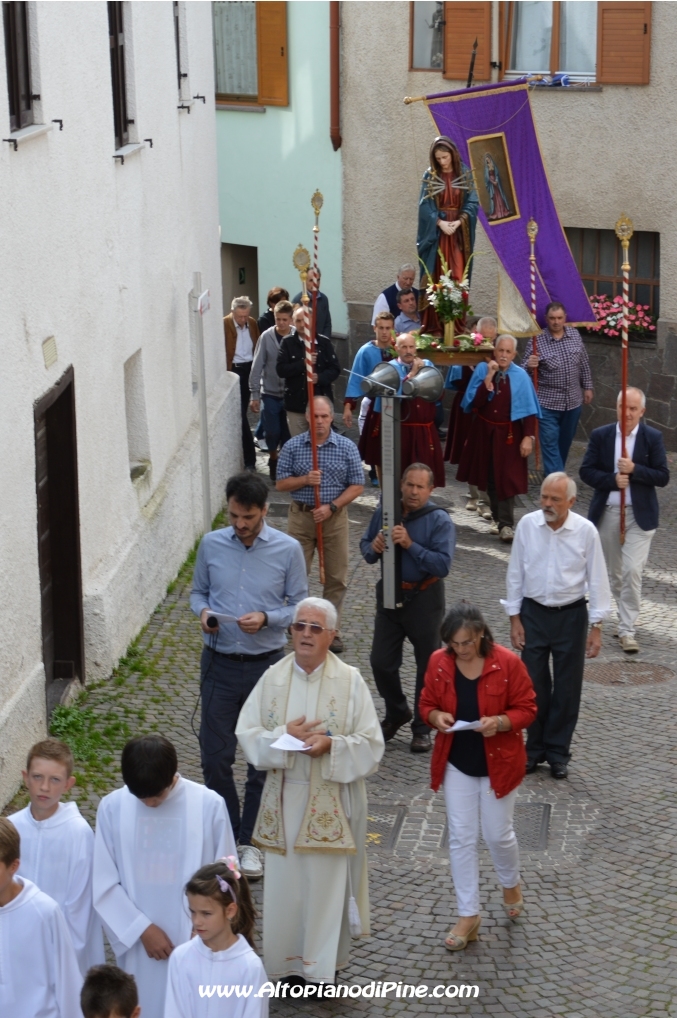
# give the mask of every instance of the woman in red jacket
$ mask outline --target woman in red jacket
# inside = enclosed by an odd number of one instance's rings
[[[444,941],[449,951],[463,950],[469,941],[476,940],[481,921],[479,913],[479,864],[477,847],[480,825],[502,887],[504,908],[509,919],[516,919],[524,909],[519,874],[519,852],[513,825],[513,811],[518,788],[526,772],[526,754],[521,730],[529,726],[536,717],[535,695],[528,672],[518,656],[496,644],[477,606],[461,601],[448,611],[440,633],[448,648],[434,652],[430,658],[419,703],[421,718],[437,731],[431,763],[431,787],[436,791],[443,782],[448,819],[451,870],[457,896],[459,919]],[[454,723],[472,723],[472,727],[450,731]]]

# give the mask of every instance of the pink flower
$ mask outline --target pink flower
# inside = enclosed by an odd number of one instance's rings
[[[651,325],[648,327],[650,331],[655,331],[656,327],[655,325]]]

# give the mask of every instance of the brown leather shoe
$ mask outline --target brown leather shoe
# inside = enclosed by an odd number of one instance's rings
[[[412,720],[413,716],[412,712],[408,710],[407,714],[402,716],[400,720],[396,721],[387,718],[381,721],[381,725],[384,741],[387,742],[393,739],[399,729]]]
[[[431,737],[429,733],[421,733],[413,736],[410,746],[410,751],[413,753],[422,753],[429,752],[432,747]]]

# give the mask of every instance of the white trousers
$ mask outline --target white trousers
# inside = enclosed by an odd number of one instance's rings
[[[598,525],[599,532],[610,579],[610,584],[617,606],[619,617],[619,636],[634,636],[635,626],[641,605],[642,573],[648,557],[655,530],[645,531],[636,524],[632,507],[626,507],[625,516],[625,544],[620,544],[620,507],[607,506]]]
[[[515,887],[520,881],[518,844],[513,827],[513,815],[517,789],[497,800],[487,777],[475,777],[467,775],[448,763],[445,770],[444,791],[448,819],[451,872],[457,898],[459,916],[475,916],[480,912],[478,841],[481,821],[482,835],[489,849],[501,887]]]

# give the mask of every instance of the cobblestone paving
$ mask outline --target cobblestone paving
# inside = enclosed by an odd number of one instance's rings
[[[477,999],[413,1000],[394,997],[332,1001],[271,1001],[271,1015],[287,1016],[299,1012],[313,1016],[402,1015],[527,1015],[531,1018],[663,1018],[677,1014],[677,974],[675,970],[677,885],[673,866],[676,820],[674,786],[677,611],[675,606],[677,494],[674,486],[660,493],[663,523],[654,540],[645,580],[643,609],[637,634],[642,649],[638,662],[628,662],[606,625],[602,657],[588,668],[568,781],[553,782],[546,767],[527,777],[520,789],[517,810],[526,912],[514,925],[503,916],[500,891],[486,850],[481,855],[482,926],[479,940],[462,953],[450,956],[441,943],[456,913],[445,845],[445,816],[442,796],[429,790],[429,756],[412,756],[404,730],[388,745],[380,771],[369,780],[369,836],[372,936],[354,943],[350,967],[341,973],[341,982],[364,983],[386,980],[415,984],[471,984],[480,987]],[[182,774],[201,781],[198,745],[191,724],[198,691],[199,629],[187,606],[190,571],[185,569],[172,593],[158,608],[138,644],[137,663],[122,669],[119,684],[103,684],[89,694],[86,705],[94,711],[117,713],[134,731],[160,730],[177,744]],[[457,526],[457,553],[446,587],[447,603],[462,596],[481,605],[498,641],[508,645],[508,624],[500,606],[509,549],[488,533],[488,525],[465,511],[465,489],[449,479],[449,486],[434,497],[448,508]],[[369,664],[376,570],[359,558],[358,542],[377,498],[369,488],[351,508],[351,579],[344,615],[345,661],[358,666],[370,684],[380,713]],[[270,515],[272,524],[284,527],[288,497],[272,491]],[[98,796],[84,789],[79,802],[92,821]],[[409,691],[413,690],[413,656],[407,651],[404,666]],[[523,500],[518,515],[537,506],[536,487]],[[100,775],[112,788],[120,779],[112,763]],[[538,843],[549,808],[547,847]],[[576,447],[569,467],[576,471],[583,447]],[[577,508],[584,512],[590,493],[583,491]],[[319,593],[316,575],[311,579],[311,592]],[[261,883],[253,885],[260,904]]]

